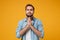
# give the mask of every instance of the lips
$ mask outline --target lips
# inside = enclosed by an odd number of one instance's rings
[[[33,15],[30,13],[26,14],[29,15]]]

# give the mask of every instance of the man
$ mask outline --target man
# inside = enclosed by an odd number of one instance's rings
[[[39,38],[43,38],[44,33],[41,21],[36,18],[33,16],[35,8],[34,9],[33,5],[29,4],[27,4],[25,8],[26,14],[26,18],[20,21],[19,22],[18,27],[16,31],[16,37],[18,38],[22,38],[22,40],[39,40]]]

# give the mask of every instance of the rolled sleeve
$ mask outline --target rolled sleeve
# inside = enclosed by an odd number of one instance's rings
[[[43,26],[41,21],[38,21],[38,29],[42,34],[39,36],[43,38],[44,37],[44,33]]]
[[[22,38],[22,36],[20,36],[20,30],[22,29],[22,25],[21,24],[23,23],[19,22],[18,25],[17,29],[16,30],[16,37],[18,38]]]

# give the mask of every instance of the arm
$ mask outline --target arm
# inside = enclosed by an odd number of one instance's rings
[[[26,27],[22,29],[22,23],[24,23],[20,21],[18,24],[18,26],[16,30],[16,37],[18,38],[22,38],[22,36],[25,32],[26,34],[26,32],[29,28],[29,26],[27,24]]]
[[[25,34],[30,28],[30,18],[28,18],[26,27],[20,31],[20,34],[21,36]]]
[[[44,34],[43,27],[41,21],[38,21],[38,22],[37,26],[38,24],[37,28],[38,26],[37,30],[33,25],[30,26],[32,30],[33,30],[35,34],[42,38],[43,38]]]
[[[26,27],[20,31],[20,35],[22,36],[23,35],[27,32],[28,29],[29,31],[29,26],[27,24]]]
[[[35,26],[30,26],[33,31],[40,37],[41,36],[41,32],[35,28],[33,27]]]

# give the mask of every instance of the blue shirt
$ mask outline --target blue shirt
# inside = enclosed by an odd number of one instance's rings
[[[18,38],[22,38],[22,40],[26,40],[26,34],[25,34],[22,36],[20,36],[20,30],[21,30],[25,27],[27,23],[27,19],[26,18],[24,19],[20,21],[19,20],[18,26],[16,30],[16,37]],[[44,32],[43,28],[42,23],[39,19],[35,18],[33,18],[32,23],[33,26],[42,33],[41,35],[42,39],[44,35]],[[39,40],[40,37],[35,34],[34,31],[31,30],[31,40]]]

